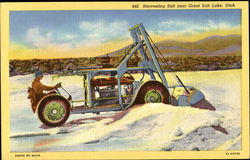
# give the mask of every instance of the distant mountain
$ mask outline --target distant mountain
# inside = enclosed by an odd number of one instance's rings
[[[216,35],[207,37],[201,40],[194,42],[186,42],[171,40],[167,40],[156,43],[156,45],[164,56],[166,57],[173,56],[219,56],[230,55],[241,55],[241,35],[234,34],[232,35],[220,36]],[[119,50],[109,53],[107,54],[110,56],[122,56],[126,50],[128,50],[129,46],[127,46]]]

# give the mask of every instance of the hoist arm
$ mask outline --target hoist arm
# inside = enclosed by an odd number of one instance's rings
[[[143,25],[141,24],[139,24],[129,29],[131,31],[131,35],[134,41],[134,43],[138,43],[139,41],[144,40],[149,51],[149,53],[152,58],[154,65],[156,69],[156,71],[161,79],[162,82],[166,88],[168,88],[168,84],[165,76],[161,68],[155,53],[151,44],[149,40],[148,35]]]

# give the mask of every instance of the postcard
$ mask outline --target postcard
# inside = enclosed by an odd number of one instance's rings
[[[215,2],[211,1],[181,2],[132,2],[43,2],[1,3],[1,100],[2,154],[4,160],[67,159],[212,159],[220,158],[231,159],[249,158],[249,43],[248,2],[225,1]]]

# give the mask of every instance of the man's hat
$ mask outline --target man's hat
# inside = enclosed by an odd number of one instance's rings
[[[35,77],[39,77],[43,76],[42,72],[40,71],[35,71]]]

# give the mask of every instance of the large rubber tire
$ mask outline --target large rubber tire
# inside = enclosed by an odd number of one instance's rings
[[[143,85],[138,92],[135,99],[133,103],[133,105],[139,104],[152,103],[163,103],[168,104],[170,103],[169,99],[170,95],[169,92],[165,86],[161,83],[157,81],[149,81],[144,84]]]
[[[59,126],[66,122],[70,114],[70,104],[64,97],[57,95],[50,95],[46,97],[45,97],[39,102],[38,111],[37,113],[39,118],[42,123],[48,126],[53,127]]]

